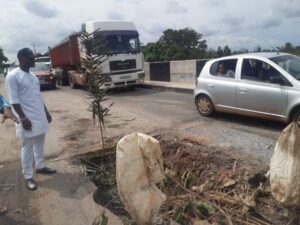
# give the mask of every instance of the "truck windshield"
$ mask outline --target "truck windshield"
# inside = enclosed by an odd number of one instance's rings
[[[106,39],[106,44],[107,50],[109,54],[129,53],[136,53],[140,51],[139,40],[138,36],[124,35],[108,35],[104,38]]]
[[[279,56],[271,58],[269,59],[279,65],[282,68],[294,77],[295,79],[300,80],[300,57],[292,55],[287,55],[283,56]]]

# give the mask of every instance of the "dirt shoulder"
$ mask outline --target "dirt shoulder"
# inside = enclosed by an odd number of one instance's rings
[[[49,165],[57,169],[58,173],[52,176],[45,176],[39,175],[35,176],[39,187],[37,191],[31,192],[25,188],[19,163],[11,163],[5,166],[0,169],[1,185],[0,193],[1,198],[0,202],[8,207],[9,211],[7,215],[1,217],[0,224],[7,225],[15,225],[19,224],[26,225],[68,225],[66,224],[80,225],[84,224],[91,225],[95,219],[105,213],[109,218],[109,224],[123,224],[119,219],[107,210],[94,202],[93,197],[93,193],[96,189],[92,182],[86,177],[82,173],[80,165],[65,160],[47,162]]]

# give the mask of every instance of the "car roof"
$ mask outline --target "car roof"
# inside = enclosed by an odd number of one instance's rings
[[[229,59],[241,57],[261,57],[270,59],[271,58],[279,56],[290,55],[290,54],[282,52],[255,52],[253,53],[247,53],[234,55],[222,57],[221,58],[217,58],[217,60],[224,59]],[[214,60],[216,60],[215,58]]]

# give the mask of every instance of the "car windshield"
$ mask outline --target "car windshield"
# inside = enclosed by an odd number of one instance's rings
[[[274,62],[294,77],[295,79],[300,80],[300,57],[292,55],[287,55],[283,56],[279,56],[272,58],[269,59]]]
[[[43,71],[47,71],[47,68],[45,64],[36,64],[35,67],[30,68],[31,73],[32,72]]]

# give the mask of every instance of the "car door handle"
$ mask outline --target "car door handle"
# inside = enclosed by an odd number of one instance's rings
[[[208,88],[209,87],[213,88],[215,86],[212,84],[208,84]]]
[[[241,93],[246,93],[247,91],[247,89],[245,88],[241,88],[239,89]]]

